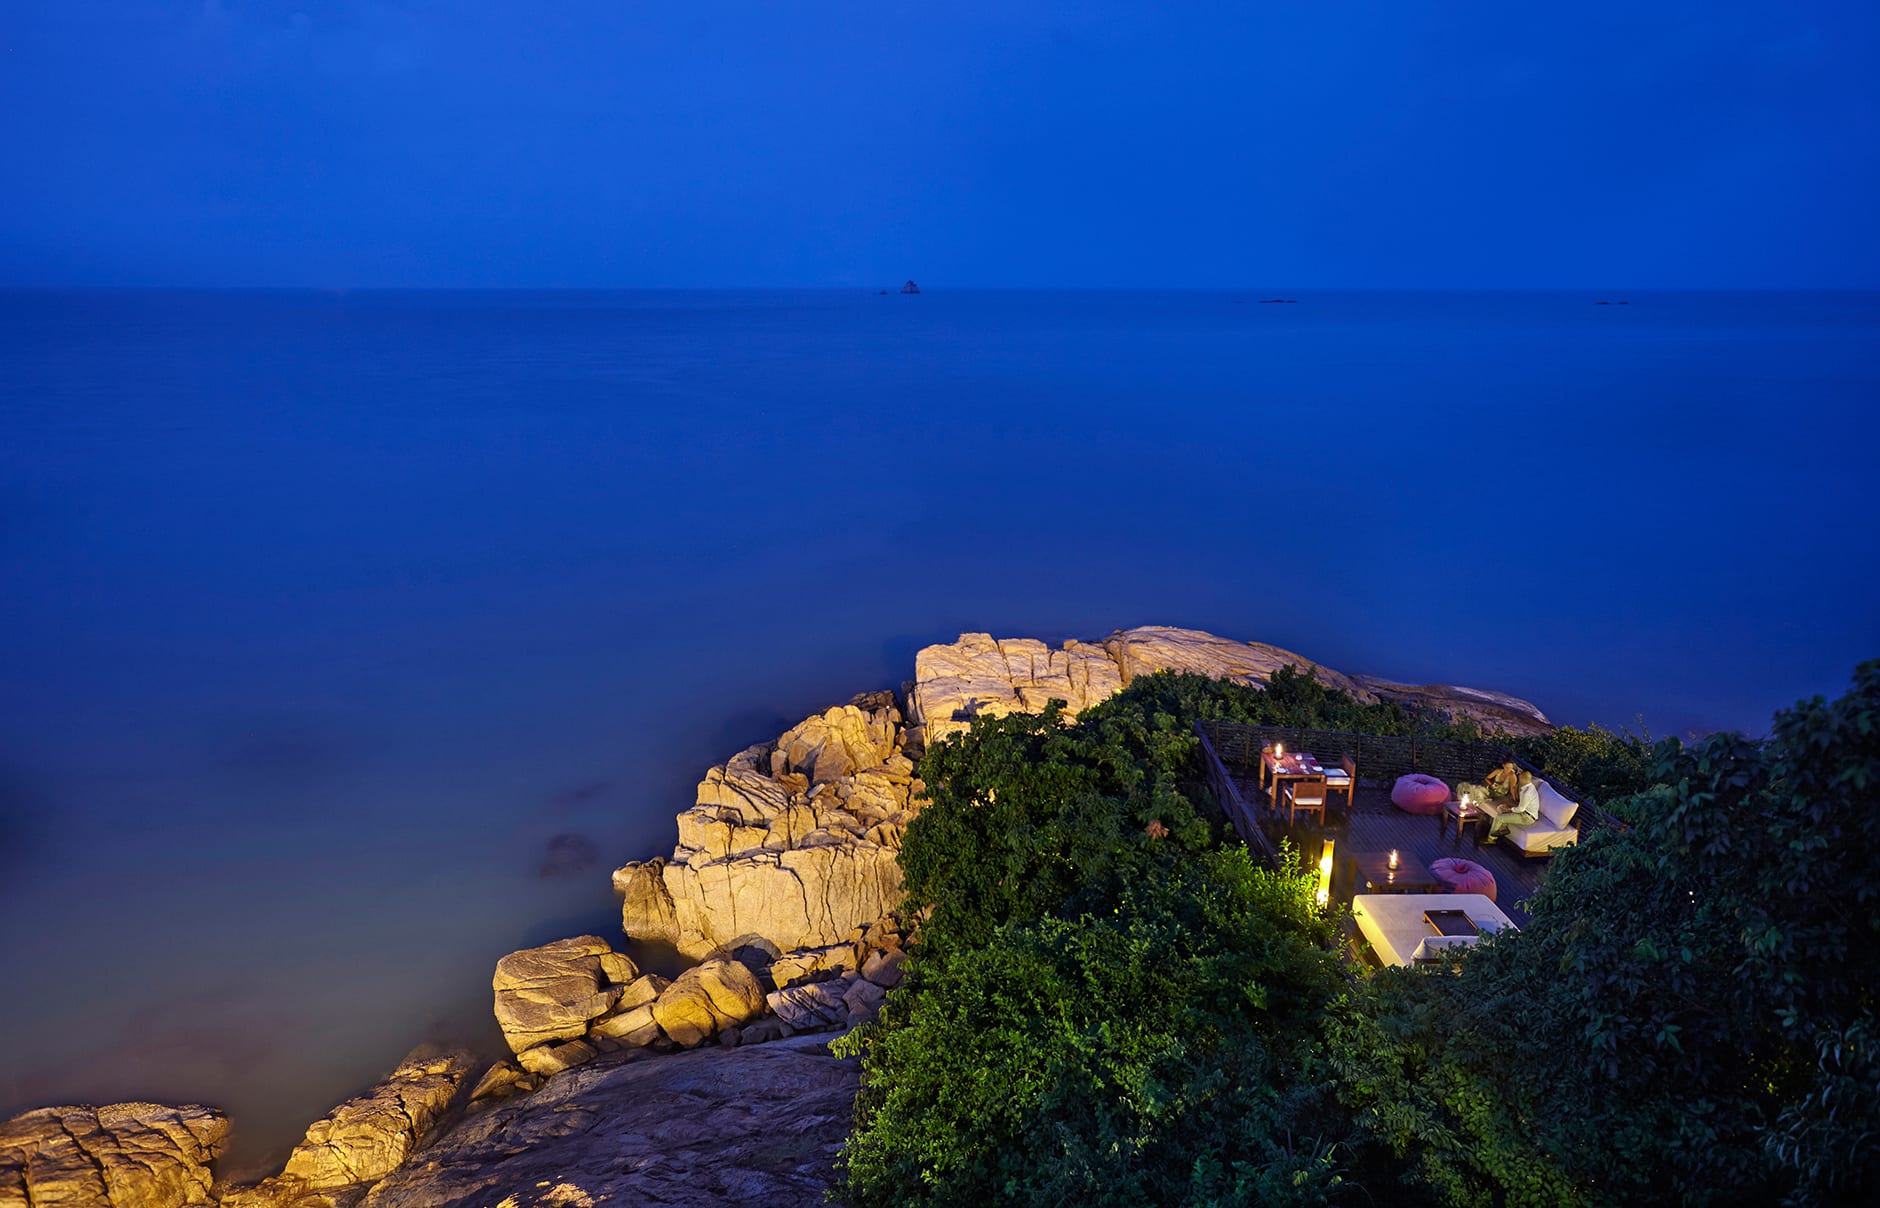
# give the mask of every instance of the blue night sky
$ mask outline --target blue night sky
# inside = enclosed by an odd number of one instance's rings
[[[584,286],[873,285],[913,274],[931,285],[1454,287],[1873,287],[1880,269],[1880,6],[1867,1],[1601,0],[1564,5],[1453,2],[1152,4],[1064,3],[516,3],[11,0],[1,10],[0,285]]]

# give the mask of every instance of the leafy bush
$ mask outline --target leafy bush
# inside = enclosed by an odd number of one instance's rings
[[[1581,729],[1566,725],[1543,735],[1513,737],[1505,741],[1519,756],[1604,805],[1635,795],[1655,784],[1659,757],[1647,738],[1626,733],[1616,733],[1594,724]]]
[[[1873,1136],[1880,1109],[1873,970],[1880,948],[1880,662],[1858,668],[1853,692],[1830,705],[1818,699],[1781,714],[1766,746],[1724,734],[1688,750],[1671,741],[1658,747],[1660,788],[1617,807],[1636,821],[1632,833],[1602,832],[1555,858],[1523,932],[1476,948],[1453,978],[1390,971],[1369,983],[1362,1006],[1339,1020],[1332,1051],[1356,1131],[1349,1157],[1373,1186],[1396,1180],[1441,1203],[1632,1204],[1873,1203],[1880,1190]]]
[[[1634,823],[1629,833],[1602,829],[1554,858],[1526,928],[1477,945],[1452,974],[1390,969],[1355,979],[1336,964],[1331,926],[1311,905],[1312,877],[1259,867],[1223,837],[1202,785],[1194,719],[1464,739],[1474,727],[1356,701],[1307,677],[1280,672],[1265,692],[1183,675],[1146,676],[1069,727],[1060,710],[986,721],[930,750],[922,766],[931,801],[908,830],[902,857],[911,909],[929,911],[904,982],[876,1023],[841,1043],[865,1059],[857,1127],[844,1156],[852,1204],[1358,1202],[1522,1205],[1864,1203],[1880,1201],[1880,1029],[1870,974],[1880,961],[1880,661],[1858,667],[1850,694],[1782,712],[1766,744],[1720,735],[1691,748],[1591,728],[1514,742],[1517,749]]]
[[[1345,988],[1307,875],[1256,867],[1243,849],[1228,849],[1172,866],[1168,875],[1125,885],[1108,914],[1003,926],[972,952],[936,962],[922,946],[910,964],[913,993],[897,994],[880,1024],[851,1036],[840,1047],[867,1054],[858,1129],[845,1151],[849,1201],[858,1205],[1246,1203],[1323,1203],[1343,1185],[1327,1149],[1302,1130],[1323,1117],[1318,1032],[1325,1006]]]

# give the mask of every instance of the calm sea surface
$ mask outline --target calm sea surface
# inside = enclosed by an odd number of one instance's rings
[[[1776,707],[1841,688],[1855,661],[1880,654],[1880,295],[1630,295],[1624,308],[1584,295],[1299,295],[1298,305],[1259,305],[1260,294],[934,293],[911,297],[840,293],[313,294],[0,293],[0,1115],[36,1103],[150,1098],[212,1102],[235,1112],[239,1161],[258,1162],[425,1037],[490,1039],[488,971],[506,950],[616,923],[607,870],[671,847],[673,820],[705,766],[829,703],[909,677],[916,648],[970,630],[1064,638],[1164,622],[1286,645],[1340,669],[1512,691],[1564,722],[1761,732]]]

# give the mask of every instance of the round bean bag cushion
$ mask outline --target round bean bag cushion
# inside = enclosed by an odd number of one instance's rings
[[[1461,858],[1444,858],[1431,863],[1430,870],[1435,879],[1442,884],[1448,893],[1482,894],[1494,902],[1497,895],[1497,883],[1491,871],[1483,865]]]
[[[1396,781],[1391,794],[1391,801],[1400,809],[1413,814],[1432,815],[1438,814],[1450,796],[1449,788],[1444,781],[1428,775],[1413,773],[1401,777]]]

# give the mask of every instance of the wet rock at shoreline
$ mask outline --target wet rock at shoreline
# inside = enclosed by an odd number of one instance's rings
[[[124,1103],[100,1107],[64,1106],[33,1110],[0,1123],[0,1204],[8,1208],[189,1208],[215,1203],[212,1164],[225,1150],[230,1121],[221,1111],[196,1105],[168,1106],[149,1103]]]

